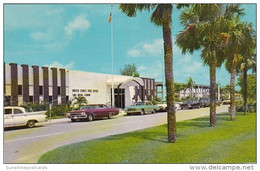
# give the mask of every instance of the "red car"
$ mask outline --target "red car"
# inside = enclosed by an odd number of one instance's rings
[[[67,114],[67,117],[71,119],[72,123],[73,122],[80,120],[86,120],[91,121],[95,119],[96,118],[108,117],[110,120],[114,115],[118,115],[119,113],[119,109],[115,108],[111,108],[103,104],[89,104],[91,105],[86,105],[82,106],[80,110],[73,111],[69,111]]]

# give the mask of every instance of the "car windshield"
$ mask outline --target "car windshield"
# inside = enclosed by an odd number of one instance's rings
[[[81,109],[96,109],[97,107],[97,105],[85,105],[84,107],[83,105]]]
[[[134,107],[135,106],[145,105],[145,102],[138,102],[134,103]]]

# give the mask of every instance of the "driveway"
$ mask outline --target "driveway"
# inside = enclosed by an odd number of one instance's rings
[[[89,140],[103,137],[111,135],[119,134],[142,129],[159,125],[167,123],[167,115],[165,111],[160,113],[143,115],[143,116],[138,115],[130,116],[121,116],[114,119],[96,120],[92,122],[72,122],[68,119],[53,120],[52,124],[46,123],[35,127],[30,129],[26,128],[18,128],[6,130],[4,133],[4,163],[37,163],[37,162],[41,155],[49,151],[58,147],[70,144]],[[202,109],[186,110],[177,111],[177,121],[186,120],[209,115],[209,108],[200,108]],[[228,105],[223,106],[217,107],[217,113],[222,113],[228,111]]]

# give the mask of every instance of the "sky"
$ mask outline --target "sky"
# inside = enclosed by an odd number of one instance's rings
[[[126,64],[136,64],[141,77],[155,78],[156,81],[164,81],[162,28],[157,26],[150,22],[150,18],[151,12],[147,12],[137,13],[137,16],[133,18],[128,17],[118,9],[119,4],[114,4],[112,10],[112,21],[109,25],[108,20],[111,9],[111,4],[10,4],[4,4],[4,63],[11,63],[24,64],[64,68],[74,70],[112,74],[111,63],[111,24],[113,29],[113,50],[114,66],[113,73],[119,75],[121,69]],[[180,50],[175,43],[173,46],[173,58],[174,82],[186,83],[189,77],[192,77],[195,82],[199,84],[209,85],[209,66],[204,66],[200,58],[200,51],[196,51],[192,54],[182,54]],[[252,22],[256,31],[256,4],[242,4],[241,7],[245,9],[246,14],[242,19],[248,22]],[[172,33],[173,43],[175,40],[175,36],[183,29],[179,19],[180,11],[174,7],[172,17]],[[217,69],[217,81],[223,86],[229,84],[230,80],[230,75],[225,69],[224,65],[219,69]]]

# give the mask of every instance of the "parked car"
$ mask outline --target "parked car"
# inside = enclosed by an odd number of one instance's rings
[[[167,103],[166,102],[162,102],[164,103],[157,104],[159,108],[158,112],[159,111],[167,111]],[[175,109],[178,110],[180,109],[180,104],[182,103],[178,102],[175,102]]]
[[[216,99],[216,105],[220,106],[222,102],[221,101]]]
[[[210,105],[210,99],[201,99],[200,102],[200,107],[209,107]],[[220,106],[221,105],[221,101],[216,99],[216,101],[215,101],[217,106]]]
[[[167,111],[167,104],[168,103],[164,102],[156,105],[160,108],[157,110],[162,112],[163,111]]]
[[[175,106],[176,110],[180,110],[181,108],[181,106],[182,102],[175,102]]]
[[[143,101],[145,102],[138,102],[134,103],[134,105],[126,107],[124,110],[127,114],[127,115],[139,113],[139,114],[143,115],[149,112],[154,113],[159,110],[159,109],[158,105],[153,105],[152,102],[148,101]]]
[[[111,108],[107,106],[104,104],[88,104],[90,105],[85,105],[79,110],[74,111],[70,111],[67,113],[67,117],[73,122],[81,120],[86,120],[91,121],[97,118],[108,117],[108,119],[110,119],[114,116],[119,114],[119,109],[115,108]]]
[[[46,111],[32,112],[28,112],[25,108],[21,107],[14,106],[10,106],[8,107],[4,107],[4,127],[24,126],[31,128],[35,126],[35,123],[39,123],[47,121],[46,120],[47,115],[45,115]]]
[[[186,100],[188,101],[184,101],[180,106],[181,109],[189,109],[200,108],[200,102],[195,100]]]
[[[210,105],[210,99],[201,99],[200,102],[200,107],[209,107]]]
[[[223,100],[222,104],[223,102],[223,105],[229,105],[231,103],[229,99],[224,99],[226,100]]]

